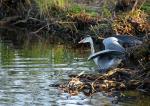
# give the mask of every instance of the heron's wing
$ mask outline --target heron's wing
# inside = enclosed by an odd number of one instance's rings
[[[119,35],[115,36],[112,37],[115,37],[123,42],[120,43],[124,44],[128,44],[129,48],[130,47],[137,45],[141,45],[143,43],[141,39],[137,37],[133,36],[123,35]]]
[[[107,50],[100,51],[93,54],[88,57],[88,60],[93,59],[99,56],[100,57],[105,55],[109,56],[109,55],[113,56],[112,55],[116,56],[114,55],[118,56],[123,55],[123,54],[124,53],[119,51],[106,49]]]
[[[124,49],[123,46],[119,43],[118,43],[117,39],[118,41],[118,39],[114,37],[110,37],[105,39],[104,38],[103,43],[105,47],[105,49],[116,50],[117,51],[124,52],[125,51],[125,47]]]
[[[103,44],[105,45],[105,49],[116,50],[117,51],[124,52],[125,51],[125,47],[124,49],[118,42],[115,42],[111,43]]]

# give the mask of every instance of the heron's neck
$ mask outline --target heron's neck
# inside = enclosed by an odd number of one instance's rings
[[[91,49],[91,54],[94,54],[95,52],[93,40],[91,39],[90,43]],[[93,59],[97,66],[98,64],[98,58],[95,58]]]
[[[93,40],[91,39],[90,43],[91,49],[91,54],[94,54],[95,52]]]

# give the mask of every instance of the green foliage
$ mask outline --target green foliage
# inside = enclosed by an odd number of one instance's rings
[[[110,18],[112,16],[111,12],[109,8],[109,6],[107,2],[105,2],[102,7],[102,11],[101,9],[102,13],[102,17],[106,18]]]
[[[98,16],[98,13],[94,10],[90,8],[85,8],[86,13],[90,15],[91,16]]]
[[[49,9],[52,5],[52,2],[49,0],[35,0],[36,3],[39,9],[41,15],[45,15],[45,14],[49,15],[48,12],[49,14]]]
[[[39,9],[41,15],[45,15],[49,16],[53,15],[51,13],[55,11],[55,12],[62,11],[69,6],[69,0],[35,0],[36,3]]]
[[[84,8],[77,4],[73,4],[69,9],[68,7],[68,12],[75,13],[79,13],[85,10],[84,9]]]
[[[150,2],[148,2],[144,3],[144,5],[140,8],[143,10],[148,13],[150,13]]]
[[[72,13],[76,14],[81,13],[85,13],[91,16],[97,16],[97,12],[94,10],[90,8],[86,7],[82,5],[76,4],[75,3],[71,5],[68,9],[68,13]]]
[[[107,22],[103,22],[105,23],[98,24],[94,26],[92,26],[90,27],[90,31],[94,33],[94,34],[98,36],[101,35],[99,36],[106,35],[104,34],[112,31],[111,25]]]

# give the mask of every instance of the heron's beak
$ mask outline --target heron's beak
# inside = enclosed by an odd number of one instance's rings
[[[84,40],[82,40],[78,42],[79,44],[84,42],[82,41]]]

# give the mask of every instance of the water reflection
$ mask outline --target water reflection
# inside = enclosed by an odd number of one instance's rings
[[[75,50],[67,49],[66,46],[60,45],[47,45],[44,43],[29,44],[25,46],[24,45],[22,49],[16,49],[12,48],[11,43],[11,41],[9,45],[7,42],[1,42],[0,45],[0,54],[1,52],[0,59],[0,102],[2,106],[11,105],[19,106],[26,105],[47,106],[52,105],[58,105],[62,106],[63,104],[67,105],[71,104],[70,103],[75,105],[77,103],[70,102],[73,101],[73,97],[69,97],[69,95],[64,93],[63,94],[61,90],[51,87],[49,87],[49,85],[55,83],[59,83],[64,80],[69,78],[67,77],[68,73],[73,73],[71,72],[77,73],[81,72],[81,67],[84,67],[87,71],[91,71],[90,70],[87,66],[86,62],[83,58],[81,54],[80,56],[82,57],[76,57],[79,56],[79,51]],[[80,102],[82,100],[80,96],[77,96],[78,99],[76,101]],[[66,101],[65,103],[59,101],[64,100]],[[83,94],[82,96],[85,98]],[[70,99],[69,103],[66,102],[69,101]],[[65,99],[68,98],[67,100]]]
[[[50,45],[45,42],[38,42],[32,44],[28,42],[26,43],[19,49],[12,46],[12,42],[8,41],[6,42],[0,42],[0,98],[0,106],[56,106],[80,106],[78,105],[87,106],[108,106],[112,105],[110,98],[107,97],[100,93],[95,94],[91,97],[86,97],[82,92],[76,96],[71,96],[54,87],[50,87],[49,85],[63,82],[68,79],[68,74],[73,73],[77,74],[84,70],[87,73],[94,73],[94,64],[85,60],[88,55],[88,51],[83,53],[78,49],[72,49],[64,45]],[[114,106],[121,105],[128,105],[128,103],[119,103]],[[130,103],[134,106],[136,99]],[[138,106],[149,106],[144,104]],[[146,102],[147,105],[150,102]]]

